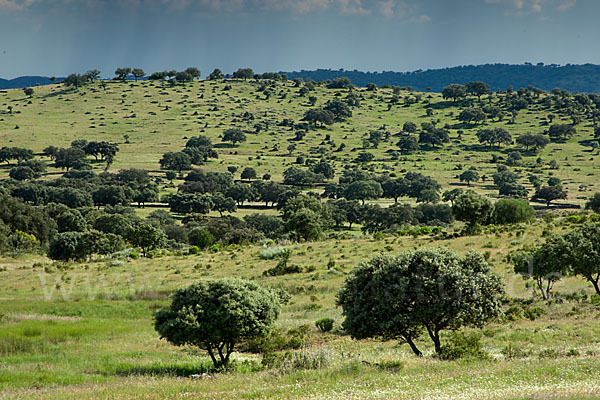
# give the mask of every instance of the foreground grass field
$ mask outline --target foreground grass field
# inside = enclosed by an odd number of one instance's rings
[[[432,357],[432,345],[423,337],[418,346],[425,348],[426,358],[415,358],[407,346],[396,342],[356,341],[340,332],[341,312],[334,304],[335,295],[347,273],[359,262],[378,252],[396,252],[409,248],[435,245],[447,247],[462,253],[472,249],[488,252],[495,271],[504,278],[508,297],[529,298],[534,293],[504,260],[508,253],[539,236],[545,224],[541,222],[521,227],[526,232],[518,237],[510,232],[443,240],[430,237],[339,240],[289,245],[293,255],[289,261],[315,270],[281,277],[263,277],[262,272],[276,262],[261,260],[258,256],[261,246],[231,247],[219,252],[196,256],[174,255],[153,259],[125,260],[99,260],[82,265],[60,265],[38,257],[2,260],[0,309],[4,315],[0,329],[0,395],[4,398],[76,399],[133,398],[159,399],[166,398],[292,398],[505,399],[550,398],[583,399],[600,397],[597,374],[600,364],[600,309],[570,293],[591,293],[587,285],[579,279],[569,278],[558,283],[556,289],[567,300],[550,303],[537,302],[532,305],[543,310],[535,320],[524,318],[491,324],[482,331],[483,348],[491,357],[487,360],[442,361]],[[318,367],[262,368],[260,355],[236,352],[234,367],[229,373],[210,372],[210,361],[204,352],[190,347],[176,348],[159,339],[152,325],[152,312],[167,304],[169,292],[199,278],[237,276],[254,280],[263,286],[286,288],[293,297],[285,308],[277,326],[284,331],[304,325],[312,327],[300,353]],[[314,320],[328,316],[335,320],[334,331],[322,334],[314,326]],[[571,228],[568,222],[559,218],[555,222],[556,233]],[[335,268],[328,267],[329,260],[335,261]]]

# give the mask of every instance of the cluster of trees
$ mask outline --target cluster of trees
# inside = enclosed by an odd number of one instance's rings
[[[218,155],[209,137],[202,135],[190,138],[187,142],[184,149],[179,152],[169,152],[164,154],[159,162],[162,169],[177,171],[179,174],[183,171],[192,169],[192,165],[203,165],[211,158],[218,158]],[[225,130],[221,139],[225,142],[231,141],[233,145],[246,141],[246,135],[240,128],[231,128]]]
[[[135,80],[142,78],[147,75],[146,74],[143,69],[139,68],[121,67],[122,68],[117,68],[115,71],[115,79],[118,80],[126,81],[129,76],[132,74]]]
[[[106,162],[106,169],[108,169],[113,162],[119,148],[117,144],[104,141],[98,142],[79,139],[73,141],[70,148],[58,148],[54,146],[47,146],[42,153],[53,161],[55,167],[68,170],[72,169],[81,170],[91,170],[90,162],[86,157],[89,155],[94,157],[98,162]],[[0,150],[0,162],[6,162],[9,166],[11,161],[16,160],[18,164],[10,170],[9,174],[12,179],[20,181],[24,181],[39,178],[42,174],[46,172],[47,167],[46,163],[38,159],[34,159],[34,154],[32,150],[23,148],[13,147],[2,147]]]
[[[180,152],[169,152],[164,154],[159,162],[162,169],[173,170],[177,171],[179,173],[184,170],[188,170],[192,168],[192,165],[202,165],[207,162],[209,158],[218,158],[218,153],[214,150],[212,142],[208,137],[201,135],[191,138],[187,141],[184,149]]]
[[[397,202],[399,198],[404,196],[416,199],[417,202],[428,203],[437,203],[440,199],[440,195],[441,185],[433,179],[420,173],[410,172],[406,173],[404,177],[400,177],[394,178],[388,175],[382,175],[378,176],[362,170],[344,170],[339,180],[339,184],[332,183],[325,186],[324,196],[332,198],[345,198],[349,200],[358,200],[362,201],[382,198],[392,198]]]
[[[2,147],[0,150],[0,162],[6,162],[7,165],[10,165],[11,161],[16,161],[16,165],[10,169],[9,174],[12,179],[19,180],[26,180],[38,178],[46,171],[47,167],[45,163],[40,160],[34,159],[34,155],[32,150],[18,147]]]
[[[552,288],[555,283],[566,276],[580,276],[589,282],[593,287],[596,293],[600,296],[600,223],[588,223],[566,234],[553,236],[547,239],[544,243],[522,252],[513,255],[514,271],[528,278],[534,279],[542,297],[547,300],[552,294]]]
[[[442,146],[450,141],[449,132],[447,127],[440,128],[435,126],[434,122],[425,122],[421,123],[420,131],[414,122],[409,121],[404,123],[402,133],[398,134],[399,138],[397,145],[401,153],[405,154],[409,154],[421,149],[420,144],[425,149],[434,149]],[[418,133],[418,139],[411,135],[413,133]]]
[[[200,70],[195,67],[189,67],[183,71],[168,70],[157,72],[152,73],[148,78],[150,80],[168,80],[173,83],[181,83],[190,82],[195,79],[200,78],[201,74]],[[128,73],[124,76],[126,76],[130,73]]]
[[[34,157],[33,151],[29,149],[16,147],[9,147],[3,146],[5,147],[0,148],[0,163],[3,162],[10,164],[10,162],[14,160],[18,163],[30,160]]]
[[[95,254],[110,254],[123,249],[127,243],[141,248],[144,254],[152,249],[164,246],[168,242],[165,233],[151,224],[136,217],[132,209],[125,207],[106,207],[103,212],[90,206],[78,204],[76,208],[59,203],[49,203],[44,206],[33,206],[9,195],[0,194],[1,203],[0,210],[0,229],[2,233],[0,241],[0,252],[25,250],[30,251],[47,251],[49,257],[58,260],[76,260],[85,259]]]
[[[303,120],[316,127],[327,125],[331,125],[336,122],[340,122],[352,117],[352,111],[347,101],[337,100],[329,100],[323,107],[310,109],[305,114]]]
[[[128,206],[135,201],[142,207],[145,203],[158,201],[158,185],[150,179],[147,171],[138,169],[123,170],[116,174],[106,173],[97,174],[91,170],[73,170],[67,171],[61,178],[51,180],[18,182],[14,181],[4,181],[3,186],[15,197],[34,205],[45,205],[51,203],[63,204],[71,208],[111,205],[119,205]]]
[[[75,73],[71,74],[65,78],[62,82],[62,84],[68,87],[73,86],[76,90],[80,87],[96,81],[100,78],[101,71],[95,69],[94,70],[90,70],[83,74],[79,74]]]
[[[467,222],[466,233],[474,233],[479,225],[500,224],[506,224],[524,222],[530,221],[534,216],[534,210],[526,200],[506,198],[493,203],[485,196],[480,195],[471,190],[463,191],[457,190],[446,192],[444,197],[452,201],[452,212],[455,218]]]
[[[77,139],[71,142],[71,147],[65,148],[59,148],[51,145],[43,149],[43,154],[54,161],[54,166],[69,171],[71,168],[79,170],[91,170],[90,161],[85,157],[93,156],[97,162],[106,162],[106,171],[114,161],[115,156],[119,150],[118,144],[105,141],[88,141],[84,139]]]

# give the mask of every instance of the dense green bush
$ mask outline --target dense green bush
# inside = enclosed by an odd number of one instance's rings
[[[215,367],[227,366],[237,343],[241,341],[266,336],[280,313],[280,302],[276,293],[260,287],[252,282],[235,279],[203,280],[186,288],[177,290],[173,295],[171,305],[155,314],[155,328],[161,336],[176,346],[191,345],[199,347],[208,352]]]
[[[275,247],[270,247],[262,250],[260,251],[259,256],[261,259],[268,260],[284,256],[284,253],[289,252],[289,250],[282,246],[273,246]]]
[[[534,216],[534,209],[530,206],[526,200],[512,199],[499,199],[494,205],[492,220],[497,224],[505,224],[527,222],[531,220]]]
[[[207,229],[199,227],[194,227],[188,234],[188,240],[191,245],[196,246],[202,249],[207,248],[215,242],[215,238]]]
[[[322,332],[329,332],[333,328],[334,320],[330,318],[322,318],[316,321],[315,322],[315,326]]]
[[[443,345],[439,354],[438,357],[443,360],[470,359],[474,359],[481,360],[490,358],[489,354],[484,351],[480,341],[481,335],[477,333],[466,334],[462,332],[452,332],[447,344]]]

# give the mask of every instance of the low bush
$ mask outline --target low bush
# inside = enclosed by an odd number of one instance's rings
[[[557,358],[562,355],[561,354],[558,350],[551,348],[546,348],[548,349],[544,349],[538,353],[538,357],[541,358],[553,358],[551,359]]]
[[[276,368],[279,373],[286,374],[304,370],[315,370],[325,368],[333,363],[333,354],[330,350],[322,348],[316,348],[314,349],[303,349],[297,352],[288,352],[282,355],[274,356],[272,355],[266,358],[263,358],[263,364],[265,367]]]
[[[386,360],[388,361],[383,361],[378,364],[378,369],[383,370],[391,372],[399,372],[403,370],[405,365],[403,361],[397,360]]]
[[[280,257],[282,257],[285,253],[289,252],[289,250],[282,246],[273,246],[275,247],[270,247],[260,251],[259,256],[261,259],[268,260],[274,259]]]
[[[302,268],[297,265],[293,265],[277,264],[277,266],[264,271],[263,274],[265,276],[278,276],[295,273],[302,273]]]
[[[524,316],[532,321],[540,317],[541,316],[546,314],[546,312],[543,308],[539,307],[530,307],[525,306],[523,309]]]
[[[489,354],[482,349],[482,346],[480,341],[481,335],[477,333],[466,334],[462,332],[452,332],[448,343],[442,346],[441,350],[438,357],[443,360],[469,359],[480,360],[490,359]]]
[[[519,347],[516,347],[509,343],[508,345],[504,347],[501,351],[501,354],[507,359],[513,359],[524,358],[528,354]]]
[[[328,332],[333,328],[334,320],[330,318],[321,318],[315,322],[315,326],[323,333]]]
[[[246,341],[239,346],[240,350],[241,351],[253,353],[262,353],[263,357],[267,354],[273,353],[285,350],[299,349],[305,345],[310,335],[310,325],[300,325],[300,326],[284,331],[280,329],[274,329],[265,337],[256,338]]]

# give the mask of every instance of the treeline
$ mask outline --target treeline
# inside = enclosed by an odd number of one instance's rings
[[[409,72],[394,72],[390,71],[374,72],[323,69],[313,70],[304,70],[284,73],[291,79],[295,78],[310,79],[317,81],[325,81],[347,76],[355,85],[366,87],[370,82],[379,86],[392,85],[410,87],[420,91],[431,90],[440,93],[444,87],[452,83],[458,83],[465,84],[472,81],[483,81],[495,90],[512,86],[518,88],[532,85],[547,90],[558,87],[574,92],[600,93],[600,66],[591,64],[562,66],[541,64],[533,65],[528,63],[521,65],[499,64],[474,65],[451,67],[442,69],[420,70]]]

